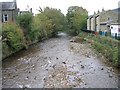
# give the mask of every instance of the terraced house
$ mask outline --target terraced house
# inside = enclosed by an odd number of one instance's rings
[[[120,24],[118,20],[120,19],[118,19],[120,15],[120,8],[118,8],[116,9],[105,11],[103,8],[101,13],[100,11],[99,13],[99,10],[96,14],[94,11],[94,15],[89,16],[87,22],[87,30],[96,31],[97,32],[101,31],[105,31],[109,32],[117,33],[117,34],[120,33],[120,27],[119,29]],[[115,29],[114,29],[114,31],[111,30],[114,28],[117,28],[116,29],[115,31]],[[117,32],[116,31],[117,30],[117,31]]]
[[[3,23],[8,22],[16,22],[16,17],[18,14],[18,12],[16,0],[12,1],[14,2],[0,2],[1,8],[0,6],[1,15],[1,19]]]

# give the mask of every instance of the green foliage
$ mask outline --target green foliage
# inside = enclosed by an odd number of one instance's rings
[[[22,31],[16,24],[12,23],[7,23],[3,24],[3,31],[2,32],[3,40],[7,40],[2,44],[6,43],[8,45],[9,49],[13,51],[14,52],[15,52],[26,46],[24,36]],[[5,48],[3,46],[3,52]]]
[[[21,27],[23,27],[21,28],[26,30],[26,31],[25,31],[27,35],[27,30],[29,33],[29,30],[31,30],[31,26],[33,17],[31,13],[25,13],[27,14],[22,14],[17,17],[17,21],[20,26]]]
[[[62,30],[64,27],[64,21],[65,23],[64,19],[64,15],[60,12],[62,11],[52,8],[47,7],[45,8],[43,13],[46,15],[49,20],[51,20],[52,28],[53,31],[52,32],[53,35],[57,34],[57,32]]]
[[[48,38],[57,34],[57,32],[62,30],[64,27],[64,16],[61,12],[60,10],[55,9],[47,7],[43,10],[41,10],[41,12],[34,17],[33,25],[33,29],[34,29],[39,32],[39,38]]]
[[[51,36],[52,28],[52,21],[48,19],[48,17],[43,13],[41,13],[39,14],[34,17],[33,28],[35,30],[38,32],[38,38],[47,38]]]
[[[79,37],[87,38],[88,41],[93,40],[94,40],[94,43],[92,43],[93,48],[95,49],[105,57],[112,62],[114,62],[112,63],[116,66],[118,66],[119,62],[118,55],[119,57],[118,53],[118,49],[119,41],[117,40],[115,40],[109,37],[105,37],[97,35],[98,36],[91,34],[87,34],[82,32],[82,33],[79,34]]]
[[[74,6],[72,6],[68,8],[67,18],[69,27],[70,28],[70,32],[75,35],[76,35],[80,34],[78,33],[81,32],[82,29],[86,29],[87,23],[87,19],[88,15],[87,10],[82,8],[83,7]]]
[[[33,40],[33,39],[36,35],[32,29],[33,17],[31,13],[24,13],[26,14],[22,14],[17,17],[17,21],[18,25],[22,28],[24,35],[27,41],[27,44],[30,44]]]
[[[2,58],[3,58],[10,55],[12,52],[9,48],[9,47],[6,42],[2,42]]]

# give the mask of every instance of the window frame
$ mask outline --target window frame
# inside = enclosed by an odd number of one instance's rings
[[[3,22],[8,22],[8,14],[3,14]]]

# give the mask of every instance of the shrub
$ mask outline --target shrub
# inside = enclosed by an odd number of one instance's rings
[[[25,39],[22,31],[16,24],[12,23],[4,23],[3,25],[3,29],[2,33],[3,37],[3,40],[6,39],[6,41],[4,41],[8,46],[11,51],[15,52],[26,46],[25,41]],[[3,51],[5,49],[3,46]]]
[[[119,62],[120,62],[118,58],[119,54],[118,56],[118,49],[119,41],[117,40],[115,40],[109,37],[105,37],[98,35],[97,36],[92,34],[86,34],[83,32],[78,35],[81,37],[86,38],[86,40],[91,41],[89,40],[94,40],[94,43],[92,43],[93,48],[95,49],[110,61],[112,61],[115,66],[118,66]]]
[[[27,41],[27,43],[28,45],[32,43],[32,40],[33,42],[36,38],[36,33],[35,35],[36,30],[35,33],[33,29],[32,31],[33,18],[32,13],[24,13],[26,14],[22,14],[18,16],[17,17],[17,21],[18,25],[22,28],[24,35]],[[33,40],[33,38],[34,38],[34,39]]]

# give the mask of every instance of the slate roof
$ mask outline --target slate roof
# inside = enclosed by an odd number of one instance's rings
[[[16,6],[17,5],[13,2],[0,2],[0,10],[14,10]]]
[[[114,22],[112,21],[114,20],[109,20],[107,21],[99,23],[102,24],[106,24]]]
[[[112,11],[120,13],[120,8],[116,8],[118,9],[113,9]]]

